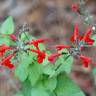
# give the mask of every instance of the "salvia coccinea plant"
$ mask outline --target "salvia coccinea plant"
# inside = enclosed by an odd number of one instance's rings
[[[32,36],[31,35],[26,28],[27,27],[25,23],[22,27],[22,28],[16,36],[14,32],[15,30],[14,23],[12,17],[8,17],[0,26],[0,67],[2,67],[4,71],[5,69],[12,71],[14,75],[14,77],[21,81],[21,88],[17,90],[16,88],[16,94],[13,96],[85,96],[84,94],[78,86],[70,79],[68,74],[71,72],[72,66],[74,59],[77,59],[81,61],[81,66],[85,68],[87,68],[90,66],[94,66],[95,68],[95,62],[93,62],[92,58],[84,55],[82,51],[86,48],[91,46],[95,46],[95,39],[92,37],[93,31],[92,27],[89,27],[87,31],[84,34],[80,35],[77,23],[74,27],[74,31],[73,34],[71,38],[69,38],[71,43],[70,45],[62,44],[58,45],[54,45],[50,48],[52,48],[56,50],[56,53],[53,54],[50,50],[46,49],[45,44],[46,43],[48,42],[48,39],[44,38],[37,39]],[[78,6],[75,4],[76,5],[72,5],[72,10],[80,13]],[[0,71],[1,73],[3,72],[1,71]]]

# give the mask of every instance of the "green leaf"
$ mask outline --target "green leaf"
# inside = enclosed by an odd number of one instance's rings
[[[29,39],[33,38],[31,36],[28,32],[24,32],[22,33],[21,33],[20,37],[22,41],[27,41],[25,40],[29,41]]]
[[[43,69],[43,73],[47,75],[52,76],[55,74],[54,65],[50,64],[46,65],[45,65]]]
[[[29,66],[29,64],[31,64],[33,60],[34,57],[33,54],[29,53],[30,54],[24,53],[20,55],[20,63],[23,65],[21,66],[25,68]]]
[[[48,59],[47,55],[46,57],[43,61],[42,65],[46,66],[49,62]]]
[[[45,48],[44,44],[40,43],[39,46],[40,50],[45,50]]]
[[[14,25],[13,18],[11,16],[6,19],[8,20],[4,20],[6,21],[1,25],[0,32],[3,34],[12,34],[14,31]]]
[[[39,88],[32,88],[31,92],[31,96],[49,96],[48,92]]]
[[[31,89],[32,87],[29,80],[28,79],[26,80],[22,83],[22,89],[21,90],[24,95],[25,96],[31,96]]]
[[[96,35],[93,35],[92,38],[94,41],[93,45],[96,46]]]
[[[58,81],[57,86],[55,92],[57,95],[55,96],[85,96],[78,86],[70,79],[69,80],[69,76],[68,78],[66,74],[62,74],[60,75],[59,75],[57,79]]]
[[[10,38],[8,37],[0,37],[0,44],[5,44],[9,46],[10,44]]]
[[[42,65],[41,65],[34,61],[34,63],[30,66],[29,71],[29,76],[28,74],[29,81],[30,81],[32,86],[34,86],[36,84],[40,77],[43,72],[42,69],[43,68]]]
[[[23,81],[21,82],[25,81],[28,75],[28,69],[27,68],[23,68],[21,64],[15,69],[15,76],[21,80],[19,81]]]
[[[55,90],[57,83],[57,78],[55,77],[49,78],[49,77],[45,79],[44,86],[47,90],[51,91],[51,92]]]
[[[22,54],[21,54],[19,58],[20,58],[20,60],[19,64],[15,70],[15,76],[19,78],[21,81],[25,81],[28,75],[29,70],[28,67],[32,62],[33,59],[32,54],[26,55],[28,54],[24,53]]]
[[[72,56],[67,57],[69,58],[66,57],[70,54],[59,57],[55,64],[55,66],[58,66],[60,67],[58,68],[56,72],[57,74],[61,73],[65,71],[66,73],[70,73],[71,71],[72,65],[74,60]],[[68,53],[68,51],[66,50],[62,50],[62,52],[64,52]],[[66,58],[67,58],[67,59],[66,60]],[[59,65],[60,65],[61,66],[59,66]]]
[[[20,92],[18,93],[16,93],[15,96],[25,96]]]

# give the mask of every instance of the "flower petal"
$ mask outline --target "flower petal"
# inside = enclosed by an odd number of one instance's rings
[[[78,25],[75,25],[74,32],[73,36],[71,38],[71,42],[73,42],[77,40],[79,31],[78,29]]]

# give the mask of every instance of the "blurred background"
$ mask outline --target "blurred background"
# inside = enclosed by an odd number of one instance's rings
[[[70,44],[69,39],[70,41],[70,38],[73,33],[74,24],[78,24],[79,26],[80,33],[84,33],[88,27],[88,25],[84,24],[84,19],[79,15],[73,12],[72,13],[71,6],[74,2],[78,2],[80,0],[0,0],[0,22],[4,21],[10,15],[14,17],[14,19],[16,26],[17,34],[18,32],[17,28],[26,22],[30,26],[32,35],[38,38],[40,37],[41,38],[52,38],[52,42],[48,42],[48,45],[62,44],[66,43]],[[76,60],[75,59],[73,67],[72,72],[70,75],[73,80],[77,83],[86,94],[86,96],[96,96],[92,94],[95,92],[94,91],[92,80],[92,77],[90,76],[91,68],[89,68],[85,70],[81,65],[82,65],[80,61]],[[0,96],[15,96],[13,95],[16,90],[10,83],[8,78],[5,78],[3,75],[3,80],[1,76],[0,79]],[[94,18],[94,23],[96,20],[96,0],[85,0],[86,2],[86,9],[92,14]],[[91,49],[87,49],[83,52],[94,59],[96,57],[93,53],[94,48],[89,48]],[[19,84],[17,79],[16,81],[11,75],[10,78],[12,78],[19,88]]]

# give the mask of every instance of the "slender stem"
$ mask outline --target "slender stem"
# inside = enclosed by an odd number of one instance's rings
[[[59,69],[62,64],[59,64],[55,70],[56,71]]]
[[[24,32],[25,35],[28,40],[30,41],[30,40],[26,33]]]

